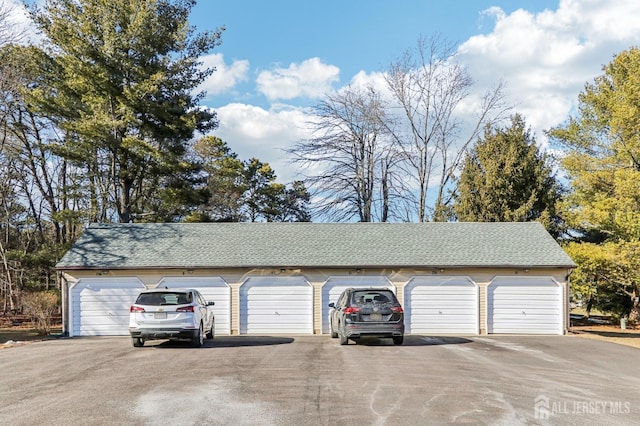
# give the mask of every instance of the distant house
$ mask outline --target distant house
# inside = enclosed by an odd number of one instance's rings
[[[140,289],[157,287],[196,287],[207,299],[215,301],[217,334],[328,334],[328,307],[346,287],[383,286],[394,290],[406,311],[406,332],[416,334],[489,334],[493,333],[564,334],[568,325],[568,277],[575,264],[539,223],[165,223],[161,224],[92,224],[56,266],[63,278],[64,313],[64,331],[71,336],[128,335],[128,310]]]

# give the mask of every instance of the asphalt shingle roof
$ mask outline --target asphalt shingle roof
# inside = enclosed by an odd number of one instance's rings
[[[459,223],[171,223],[149,224],[98,224],[90,226],[57,265],[58,269],[84,269],[246,267],[457,267],[572,267],[576,265],[539,223]]]

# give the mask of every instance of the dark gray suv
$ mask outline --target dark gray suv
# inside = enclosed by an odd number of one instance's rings
[[[404,312],[394,293],[389,288],[350,288],[343,291],[337,302],[328,304],[332,309],[329,317],[331,337],[339,339],[341,345],[347,345],[349,339],[356,340],[362,337],[373,337],[392,338],[395,345],[402,345],[404,336]]]

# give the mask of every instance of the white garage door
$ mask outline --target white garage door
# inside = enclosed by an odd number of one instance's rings
[[[70,300],[70,308],[71,324],[69,332],[70,336],[128,335],[129,309],[135,300],[139,292],[145,288],[142,282],[136,278],[110,278],[83,278],[71,287],[69,294]]]
[[[487,333],[547,334],[563,334],[563,307],[562,287],[552,277],[497,277],[489,285],[487,291]]]
[[[193,288],[199,291],[207,301],[212,301],[216,303],[213,307],[215,318],[215,335],[221,335],[230,334],[231,319],[231,294],[229,285],[220,277],[165,277],[159,282],[158,287],[179,288]]]
[[[355,288],[362,287],[383,287],[388,288],[395,292],[396,289],[386,276],[333,276],[326,281],[322,288],[322,333],[326,334],[330,332],[329,320],[328,318],[330,309],[327,304],[337,302],[340,295],[344,290],[351,287]]]
[[[280,334],[285,333],[302,334],[313,333],[313,294],[312,287],[304,277],[250,277],[240,286],[240,334]]]
[[[405,317],[405,324],[408,333],[421,334],[478,334],[479,330],[479,293],[478,286],[467,276],[415,276],[407,284],[404,291]]]

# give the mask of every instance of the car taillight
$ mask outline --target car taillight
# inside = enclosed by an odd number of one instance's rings
[[[140,313],[145,312],[144,308],[137,306],[131,306],[130,309],[130,313]]]
[[[344,311],[345,314],[349,314],[356,313],[360,311],[360,308],[356,307],[346,307]]]
[[[194,312],[194,307],[190,305],[190,306],[181,307],[176,309],[176,312]]]
[[[403,308],[400,306],[396,306],[391,308],[392,312],[397,313],[403,313]]]

